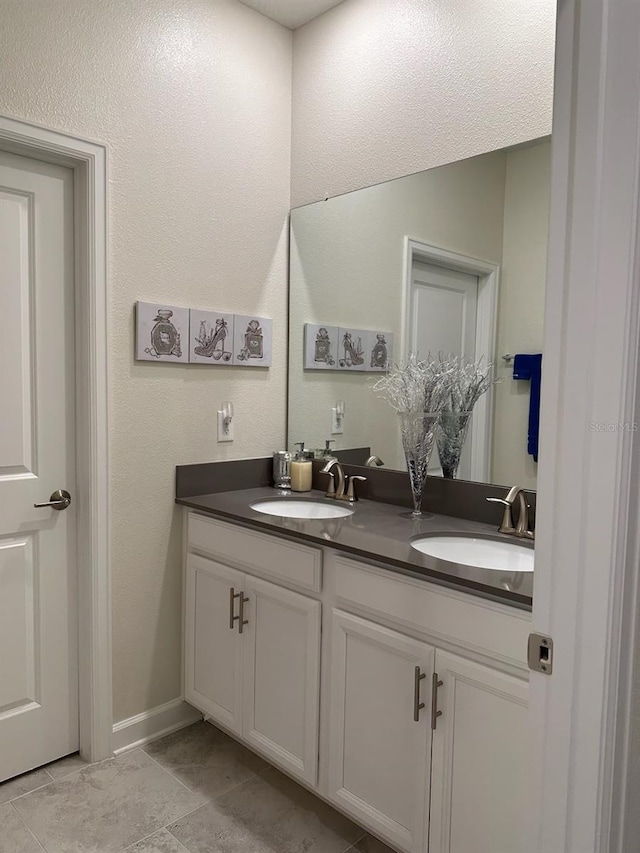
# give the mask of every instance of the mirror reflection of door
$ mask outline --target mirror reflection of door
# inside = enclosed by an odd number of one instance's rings
[[[405,354],[414,353],[423,359],[430,355],[437,357],[438,353],[474,357],[476,352],[478,284],[477,276],[413,259],[411,305],[409,332]],[[460,479],[471,480],[471,455],[473,424],[473,417],[457,474]],[[437,450],[435,446],[429,467],[429,475],[442,475]]]

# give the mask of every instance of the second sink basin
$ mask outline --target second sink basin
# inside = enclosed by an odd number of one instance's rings
[[[300,500],[284,498],[254,502],[251,506],[252,509],[269,515],[290,518],[325,519],[346,517],[353,514],[353,510],[347,506],[323,501]]]
[[[417,539],[411,542],[412,547],[422,553],[459,565],[511,572],[532,572],[534,568],[534,550],[518,543],[465,536],[447,535],[435,535]]]

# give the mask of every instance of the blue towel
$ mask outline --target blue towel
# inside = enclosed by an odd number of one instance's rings
[[[513,378],[517,380],[529,380],[531,383],[528,428],[528,453],[533,456],[534,461],[538,461],[539,422],[540,412],[541,372],[542,354],[519,354],[514,357]]]

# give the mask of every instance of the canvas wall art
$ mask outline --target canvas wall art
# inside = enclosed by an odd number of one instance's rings
[[[234,336],[234,315],[225,312],[208,310],[190,309],[189,359],[191,363],[214,365],[224,365],[232,364],[233,358]]]
[[[369,331],[365,333],[365,349],[367,366],[366,369],[372,372],[387,371],[393,359],[393,355],[394,333],[385,331]]]
[[[185,308],[164,304],[137,301],[136,306],[136,360],[159,362],[182,363],[189,361],[189,310]]]
[[[336,370],[348,372],[383,372],[388,370],[393,358],[394,333],[387,331],[339,327],[322,324],[305,323],[304,328],[304,368],[310,370]]]
[[[237,366],[252,367],[267,367],[271,366],[272,348],[272,320],[254,315],[235,315],[234,330],[233,364]]]
[[[364,371],[367,369],[367,354],[365,348],[365,342],[368,334],[361,330],[341,327],[339,330],[338,353],[338,367],[343,370],[347,370],[351,372]]]
[[[339,328],[332,326],[306,323],[304,329],[304,369],[330,370],[337,368],[337,351],[339,335]]]

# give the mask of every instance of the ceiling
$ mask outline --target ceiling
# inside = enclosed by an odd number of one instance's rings
[[[244,4],[254,9],[269,18],[293,30],[297,28],[343,2],[343,0],[239,0]]]

